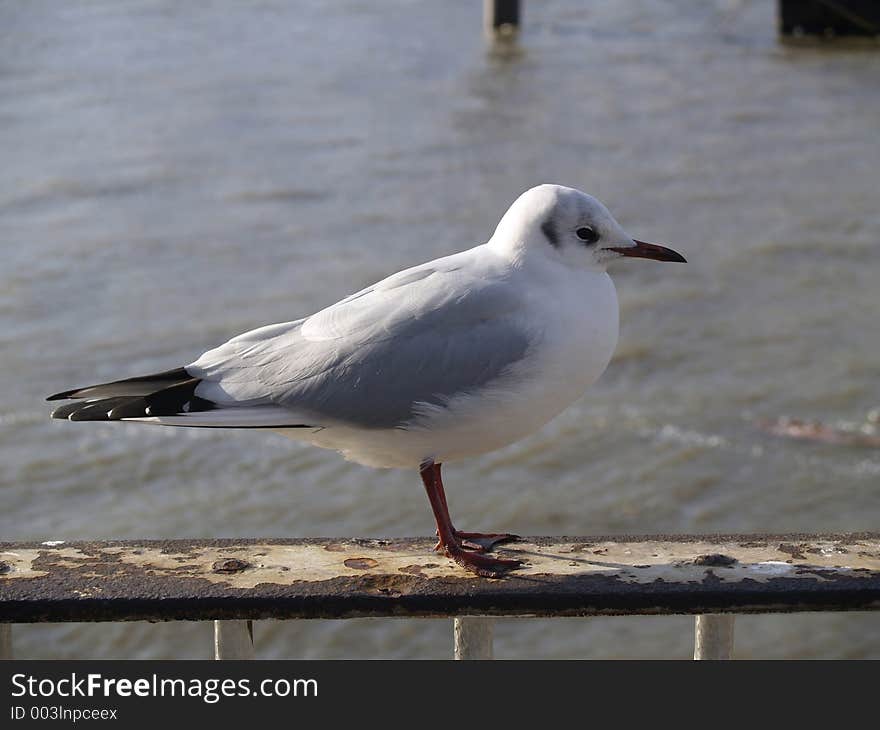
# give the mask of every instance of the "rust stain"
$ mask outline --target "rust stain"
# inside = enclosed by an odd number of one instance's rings
[[[235,558],[225,558],[227,559],[216,560],[212,565],[213,572],[218,573],[223,573],[227,574],[240,572],[252,566],[248,561]]]
[[[345,552],[346,548],[344,544],[340,543],[331,543],[324,546],[324,550],[332,552]]]
[[[794,559],[802,560],[807,558],[803,551],[807,546],[803,544],[798,545],[786,543],[780,543],[777,548],[778,551],[789,555]],[[820,555],[822,551],[817,549]]]
[[[416,564],[411,564],[413,565],[408,565],[398,568],[399,571],[403,573],[415,575],[423,575],[423,566]]]
[[[377,567],[379,563],[374,559],[366,557],[358,557],[354,558],[349,558],[343,561],[345,566],[354,569],[365,570]]]
[[[389,540],[382,546],[387,550],[392,550],[396,552],[400,552],[406,550],[412,550],[412,545],[402,540]]]
[[[582,552],[594,546],[594,543],[585,542],[587,543],[579,543],[572,545],[571,552],[575,553],[578,552]]]

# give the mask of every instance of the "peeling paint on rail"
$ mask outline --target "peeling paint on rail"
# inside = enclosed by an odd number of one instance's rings
[[[199,540],[0,544],[0,621],[133,620],[323,617],[409,615],[462,615],[472,611],[502,615],[584,615],[608,613],[699,613],[708,611],[862,610],[880,608],[880,535],[863,533],[850,535],[714,536],[680,536],[573,538],[527,538],[495,551],[524,560],[525,566],[500,579],[477,578],[431,549],[432,539]]]

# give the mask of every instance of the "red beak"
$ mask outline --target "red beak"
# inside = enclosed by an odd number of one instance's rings
[[[624,256],[651,259],[659,261],[687,263],[686,259],[680,254],[668,248],[655,244],[638,241],[636,239],[634,247],[609,247],[608,250],[617,252]]]

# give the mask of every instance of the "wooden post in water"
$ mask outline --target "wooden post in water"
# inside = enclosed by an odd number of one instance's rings
[[[214,647],[215,660],[242,660],[255,658],[252,620],[226,620],[224,621],[214,621],[215,636]]]
[[[493,660],[493,619],[484,617],[461,617],[454,619],[454,659],[459,660]]]
[[[0,660],[9,660],[13,658],[12,643],[11,624],[7,623],[0,623]]]
[[[816,36],[830,38],[841,36],[864,36],[880,38],[880,5],[874,0],[836,0],[832,2],[825,0],[778,0],[778,23],[780,33],[785,36]]]
[[[734,616],[730,614],[708,614],[696,616],[695,625],[694,660],[725,660],[730,659],[732,654],[734,627]]]
[[[484,10],[484,31],[486,35],[492,38],[499,36],[506,37],[514,37],[518,32],[521,20],[520,7],[520,0],[484,0],[483,4]]]

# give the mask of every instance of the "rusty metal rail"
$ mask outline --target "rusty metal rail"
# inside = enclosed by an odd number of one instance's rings
[[[419,616],[579,616],[625,614],[697,614],[696,658],[729,656],[733,621],[717,614],[880,609],[880,535],[873,533],[827,535],[767,535],[526,538],[497,551],[525,560],[526,566],[501,579],[477,578],[432,551],[432,539],[187,540],[23,543],[0,543],[0,623],[55,621],[217,620],[217,657],[224,655],[221,646],[238,646],[228,654],[246,653],[248,620],[265,619]],[[460,621],[455,630],[462,656],[491,656],[491,621]]]

